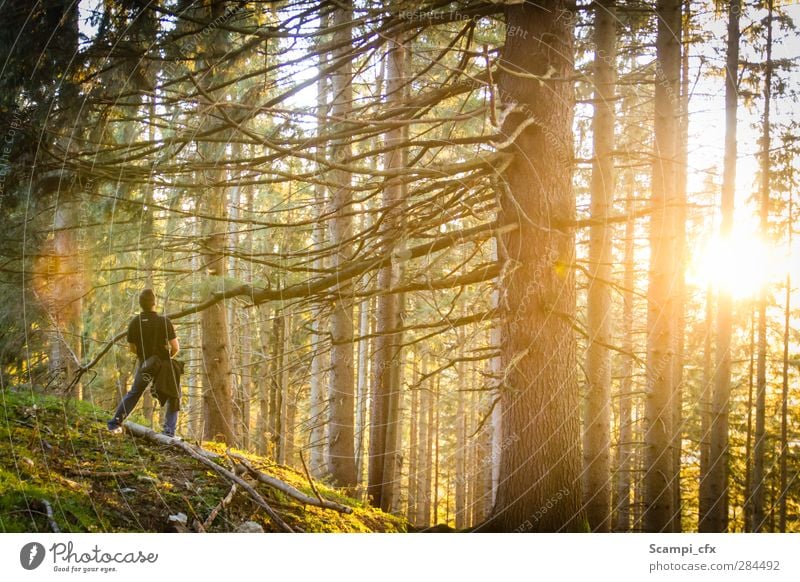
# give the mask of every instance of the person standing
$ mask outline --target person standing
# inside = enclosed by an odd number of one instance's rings
[[[110,432],[117,433],[122,432],[122,423],[135,407],[144,392],[155,380],[162,366],[171,366],[171,360],[179,352],[179,343],[172,322],[164,315],[160,315],[155,311],[156,299],[153,290],[148,288],[140,293],[139,302],[142,312],[132,319],[127,330],[127,341],[131,352],[136,354],[137,358],[133,384],[118,406],[112,418],[106,423]],[[166,408],[164,416],[163,433],[173,438],[177,425],[179,405],[176,399],[166,399]]]

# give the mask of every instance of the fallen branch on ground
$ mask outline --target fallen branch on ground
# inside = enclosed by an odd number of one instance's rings
[[[221,510],[231,503],[237,489],[237,484],[233,483],[229,492],[214,508],[211,512],[208,517],[202,525],[203,531],[207,531]]]
[[[191,445],[179,439],[160,434],[150,429],[126,420],[124,426],[132,435],[181,450],[210,468],[233,483],[235,483],[244,489],[259,506],[263,508],[274,523],[283,531],[293,533],[294,531],[272,508],[252,486],[236,474],[210,460],[209,455],[218,456],[198,446]]]
[[[261,472],[256,469],[242,456],[229,450],[228,455],[235,459],[245,468],[248,473],[260,482],[279,490],[287,495],[304,504],[331,509],[347,514],[352,513],[352,508],[332,501],[321,498],[316,499],[301,492],[290,485],[276,478]]]
[[[300,459],[307,479],[312,490],[320,503],[325,503],[314,483],[309,470],[305,461],[304,456],[301,449],[299,452]]]

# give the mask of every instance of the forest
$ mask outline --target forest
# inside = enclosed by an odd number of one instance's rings
[[[113,455],[90,457],[85,438],[108,439],[120,455],[141,426],[159,431],[165,409],[146,391],[125,436],[108,437],[103,426],[133,382],[135,359],[124,340],[143,288],[154,289],[157,309],[173,322],[185,367],[176,444],[195,458],[206,448],[289,474],[326,508],[319,491],[358,502],[365,530],[383,514],[380,531],[565,532],[800,532],[800,260],[794,234],[800,146],[797,3],[777,0],[420,0],[275,0],[9,0],[0,4],[0,393],[3,404],[0,482],[0,531],[17,510],[24,462],[46,458],[57,425],[75,440],[65,458],[107,477]],[[171,456],[160,456],[151,471],[168,475]],[[310,532],[319,523],[297,518],[291,527]],[[129,531],[154,529],[136,518]]]

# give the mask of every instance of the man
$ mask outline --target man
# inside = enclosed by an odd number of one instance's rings
[[[143,393],[154,380],[162,366],[171,366],[171,360],[179,352],[179,343],[172,323],[166,316],[158,315],[155,310],[155,295],[152,289],[144,289],[139,296],[139,302],[142,312],[131,320],[127,333],[127,340],[130,351],[136,354],[137,360],[133,383],[130,390],[119,404],[112,419],[107,424],[109,430],[115,433],[121,432],[124,419],[132,412]],[[179,407],[177,399],[166,399],[166,408],[164,416],[163,433],[172,438],[175,434]]]

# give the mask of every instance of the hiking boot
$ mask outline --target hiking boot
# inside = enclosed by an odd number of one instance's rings
[[[108,431],[112,434],[121,434],[123,431],[123,427],[115,422],[116,421],[109,421],[107,424]]]

